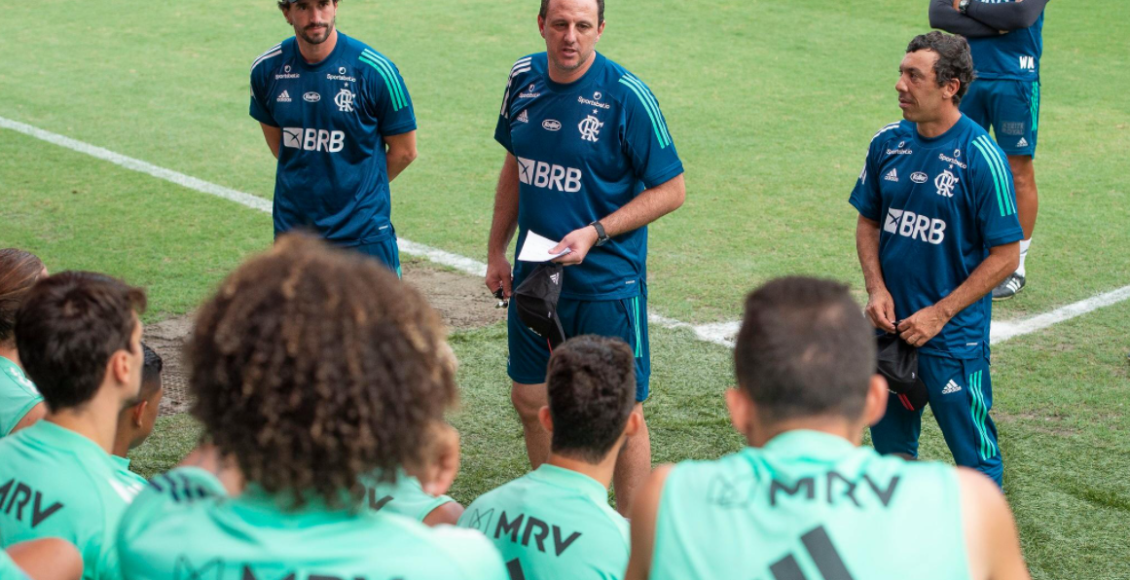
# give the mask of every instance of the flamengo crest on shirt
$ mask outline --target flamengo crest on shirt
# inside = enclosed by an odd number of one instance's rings
[[[599,121],[598,118],[592,115],[588,115],[578,126],[583,140],[589,141],[594,143],[598,141],[600,128],[605,124]]]
[[[340,112],[354,112],[353,106],[355,94],[347,88],[342,88],[339,93],[335,96],[334,100]]]

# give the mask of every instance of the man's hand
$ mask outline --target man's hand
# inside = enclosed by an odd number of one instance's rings
[[[956,10],[960,10],[959,5],[961,0],[953,0],[953,9]]]
[[[922,309],[899,323],[898,330],[901,337],[912,346],[920,347],[937,335],[949,320],[941,308],[934,305]]]
[[[509,299],[512,294],[512,269],[511,265],[504,255],[497,255],[488,259],[487,270],[485,278],[485,283],[488,289],[492,294],[501,288],[503,292],[503,298]]]
[[[884,288],[871,292],[865,311],[873,326],[889,333],[894,333],[896,330],[894,323],[896,317],[893,299],[889,292]]]
[[[596,229],[589,224],[579,229],[572,231],[562,239],[560,243],[549,251],[550,255],[562,252],[567,248],[571,250],[570,253],[553,260],[567,266],[581,264],[589,251],[599,239]]]

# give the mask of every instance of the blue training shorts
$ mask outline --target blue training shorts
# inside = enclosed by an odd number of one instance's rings
[[[648,336],[646,296],[640,296],[617,300],[584,301],[560,298],[557,310],[567,338],[587,334],[618,337],[624,340],[635,354],[636,402],[643,402],[649,396],[650,354]],[[540,384],[545,382],[548,361],[551,354],[547,340],[538,335],[521,323],[516,310],[515,302],[511,299],[508,314],[508,343],[509,347],[508,374],[513,381],[520,384]]]
[[[397,239],[395,236],[390,236],[385,239],[374,243],[358,245],[350,248],[361,253],[374,258],[393,271],[400,278],[402,276]]]
[[[965,360],[923,355],[919,353],[919,375],[927,387],[929,403],[956,464],[980,470],[1001,486],[1003,473],[1002,455],[998,445],[996,427],[989,414],[993,402],[988,359],[982,358]],[[875,450],[883,454],[902,453],[916,458],[923,410],[910,411],[903,407],[896,396],[888,399],[887,411],[881,421],[870,429]]]
[[[961,112],[979,124],[987,131],[991,128],[998,144],[1008,156],[1035,156],[1037,143],[1040,91],[1040,81],[996,80],[975,80],[960,103]]]

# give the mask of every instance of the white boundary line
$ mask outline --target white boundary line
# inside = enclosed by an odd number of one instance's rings
[[[0,127],[14,131],[75,151],[194,190],[231,201],[268,214],[272,212],[272,202],[256,196],[208,182],[105,149],[6,118],[0,116]],[[1130,285],[1046,312],[1020,321],[997,321],[992,324],[991,344],[999,344],[1016,337],[1032,333],[1110,305],[1130,299]],[[485,276],[486,263],[400,238],[398,242],[400,250],[407,254],[425,258],[433,262],[450,267],[474,276]],[[690,328],[699,340],[725,346],[732,347],[740,323],[736,321],[694,325],[651,313],[648,321],[666,328]]]

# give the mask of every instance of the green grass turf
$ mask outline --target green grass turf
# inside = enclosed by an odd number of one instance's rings
[[[652,226],[650,302],[659,313],[696,323],[737,318],[742,294],[762,280],[784,273],[819,273],[861,286],[853,246],[854,212],[845,202],[873,131],[898,117],[894,102],[895,69],[910,36],[926,30],[926,0],[861,0],[727,1],[626,0],[609,3],[601,51],[642,77],[658,95],[688,173],[687,206]],[[4,7],[10,21],[35,24],[14,28],[4,36],[5,64],[0,70],[0,115],[259,196],[271,197],[274,163],[247,108],[247,72],[252,59],[290,33],[272,2],[115,2],[112,8],[47,0]],[[1008,489],[1036,578],[1126,578],[1130,462],[1125,399],[1128,304],[1122,304],[996,348],[994,375]],[[191,310],[243,256],[270,243],[270,217],[7,131],[0,131],[0,245],[33,249],[54,269],[79,268],[107,271],[150,289],[150,321]],[[394,184],[394,220],[405,237],[482,260],[501,149],[491,137],[506,74],[516,57],[544,49],[534,27],[535,1],[457,0],[376,4],[351,0],[342,3],[339,26],[391,57],[404,73],[419,116],[420,159]],[[1095,0],[1050,3],[1045,28],[1040,146],[1036,169],[1043,203],[1029,267],[1031,284],[1017,300],[997,306],[998,319],[1030,315],[1129,283],[1130,206],[1124,154],[1130,147],[1130,111],[1127,107],[1130,3]],[[726,349],[695,342],[688,331],[652,330],[655,395],[649,405],[657,461],[714,456],[740,445],[721,412],[721,390],[731,382]],[[506,397],[504,328],[494,327],[453,336],[462,366],[463,409],[454,419],[464,436],[464,473],[452,493],[462,502],[526,470],[519,431]],[[195,442],[196,427],[184,416],[162,420],[154,439],[140,450],[134,465],[147,475],[170,465]],[[927,419],[923,456],[941,460],[947,456],[937,428]]]
[[[653,308],[681,320],[704,322],[737,318],[741,295],[754,283],[785,273],[821,273],[860,284],[852,243],[854,210],[845,203],[874,130],[899,117],[893,87],[902,50],[912,35],[926,30],[926,0],[749,2],[721,1],[632,0],[610,4],[600,49],[649,83],[658,96],[687,169],[688,201],[684,208],[652,226],[650,264]],[[71,2],[47,0],[8,7],[11,18],[37,25],[16,28],[5,37],[8,59],[1,73],[0,114],[220,184],[269,198],[274,164],[255,121],[246,115],[249,62],[290,32],[272,2],[224,3],[212,0],[189,4],[120,0],[112,10],[75,10]],[[535,2],[487,0],[439,0],[431,2],[342,3],[338,25],[393,58],[404,74],[417,109],[421,158],[394,186],[394,219],[403,237],[483,259],[495,181],[504,151],[491,139],[507,71],[517,57],[544,49],[534,23]],[[1037,177],[1044,195],[1025,298],[1000,307],[1004,317],[1044,311],[1126,283],[1122,275],[1130,266],[1130,202],[1124,165],[1116,161],[1130,146],[1130,113],[1123,98],[1130,90],[1130,38],[1118,31],[1130,18],[1130,3],[1079,0],[1048,7]]]

